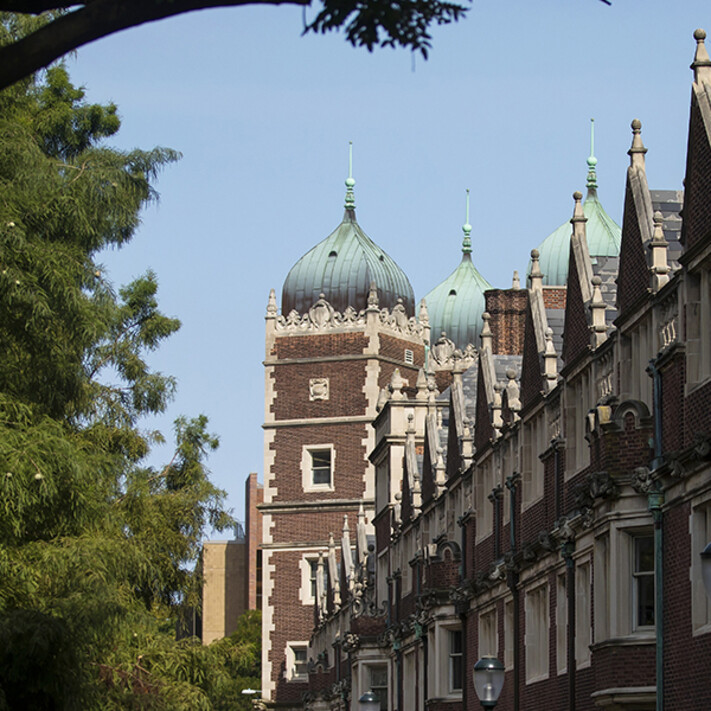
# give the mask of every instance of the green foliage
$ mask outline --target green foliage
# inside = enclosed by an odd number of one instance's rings
[[[142,416],[163,411],[174,390],[174,380],[150,369],[147,358],[180,324],[158,310],[156,277],[150,272],[115,292],[96,261],[102,248],[124,245],[139,224],[141,208],[156,197],[152,182],[160,168],[179,157],[168,149],[122,152],[104,145],[120,126],[115,107],[87,104],[83,90],[73,87],[63,66],[47,70],[43,83],[29,80],[0,93],[0,469],[0,709],[198,709],[241,708],[223,701],[236,695],[237,678],[254,676],[254,642],[236,639],[208,648],[193,640],[175,641],[176,621],[182,605],[199,606],[200,578],[196,566],[206,526],[222,530],[234,523],[223,507],[224,494],[210,482],[204,459],[219,443],[208,431],[206,417],[176,420],[174,456],[166,466],[157,470],[143,463],[152,441],[159,437],[139,429]],[[2,32],[20,31],[1,21]]]

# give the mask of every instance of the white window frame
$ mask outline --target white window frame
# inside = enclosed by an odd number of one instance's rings
[[[465,684],[465,671],[463,667],[463,663],[464,637],[462,628],[450,628],[447,630],[448,646],[448,673],[447,688],[450,695],[457,695],[462,693],[464,682]],[[460,686],[456,687],[453,682],[454,678],[455,664],[458,664],[460,668],[459,674],[460,676]],[[458,633],[460,640],[460,649],[458,653],[453,649],[455,637]]]
[[[297,663],[296,658],[296,650],[304,650],[306,655],[306,664],[308,664],[309,649],[309,645],[307,641],[287,641],[285,650],[286,662],[284,676],[289,681],[308,682],[308,673],[301,675],[297,675],[296,670]]]
[[[512,597],[504,598],[504,648],[503,652],[504,662],[504,666],[507,671],[513,669],[514,657],[514,602]]]
[[[480,659],[485,656],[493,656],[498,658],[499,637],[498,632],[498,611],[496,606],[492,606],[481,611],[478,616],[478,654],[477,658]]]
[[[462,624],[457,620],[447,620],[436,624],[434,630],[430,632],[428,657],[429,661],[428,669],[424,672],[428,674],[429,683],[428,687],[430,698],[436,698],[452,700],[458,700],[462,698],[462,689],[452,690],[450,675],[451,671],[450,642],[451,638],[450,633],[454,631],[462,631]],[[467,669],[462,669],[462,683],[467,684]],[[462,632],[462,648],[464,651],[466,640]],[[409,708],[405,703],[405,708]]]
[[[711,601],[707,596],[703,581],[700,554],[711,540],[711,498],[694,507],[689,521],[691,546],[690,551],[691,610],[692,614],[692,632],[694,636],[711,633]]]
[[[319,558],[318,552],[311,552],[303,555],[299,562],[299,569],[301,582],[299,592],[299,599],[302,605],[314,605],[316,601],[315,597],[312,592],[312,579],[311,575],[312,569],[311,567],[312,563],[317,565]],[[324,576],[327,576],[327,561],[324,554]],[[325,580],[324,582],[324,590],[325,588]]]
[[[608,534],[597,538],[595,548],[595,569],[593,577],[595,612],[594,642],[598,644],[608,639],[628,637],[635,639],[652,640],[655,634],[655,626],[638,626],[634,584],[634,538],[653,535],[650,516],[645,514],[634,520],[627,520],[611,523]]]
[[[567,578],[567,571],[564,570],[556,575],[556,642],[557,672],[559,675],[567,672],[567,646],[568,624]]]
[[[304,492],[330,492],[335,490],[335,468],[336,454],[335,449],[332,443],[326,443],[322,444],[315,444],[303,445],[301,461],[302,485]],[[313,454],[321,451],[330,451],[330,479],[329,483],[313,483]]]
[[[525,653],[526,683],[529,684],[549,678],[550,672],[550,661],[549,657],[550,645],[550,621],[549,598],[549,586],[547,581],[525,591]]]

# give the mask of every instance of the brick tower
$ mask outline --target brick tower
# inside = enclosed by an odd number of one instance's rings
[[[336,230],[298,261],[284,281],[280,315],[274,290],[270,293],[266,318],[264,474],[263,532],[263,622],[262,695],[270,708],[302,709],[302,696],[308,689],[309,640],[314,626],[314,606],[321,584],[317,581],[319,554],[327,554],[330,533],[338,539],[346,519],[354,529],[361,504],[370,523],[374,502],[374,470],[367,457],[376,442],[372,423],[382,389],[387,388],[396,371],[413,389],[425,356],[425,344],[430,339],[426,311],[421,309],[419,321],[414,317],[414,296],[408,279],[391,258],[366,236],[356,221],[353,194],[354,180],[348,177],[344,219]]]

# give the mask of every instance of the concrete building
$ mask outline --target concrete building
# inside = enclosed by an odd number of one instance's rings
[[[640,121],[634,120],[621,228],[606,215],[598,196],[594,153],[588,158],[587,197],[575,192],[571,221],[532,251],[525,289],[515,275],[511,289],[491,289],[471,260],[470,224],[465,224],[461,265],[415,309],[408,278],[362,231],[355,219],[352,177],[347,180],[346,213],[340,227],[296,264],[285,283],[280,309],[272,291],[266,315],[265,475],[263,513],[263,696],[269,708],[355,711],[365,690],[373,690],[388,711],[471,711],[479,707],[470,673],[478,658],[495,655],[505,667],[505,684],[497,708],[637,711],[711,708],[711,605],[702,588],[699,553],[711,539],[711,65],[702,30],[696,34],[685,192],[649,190]]]

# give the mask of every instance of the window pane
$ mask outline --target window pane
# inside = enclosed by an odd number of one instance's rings
[[[449,660],[449,692],[462,691],[463,682],[462,632],[461,630],[449,630],[450,651]]]
[[[639,537],[635,539],[635,549],[636,559],[635,572],[654,572],[654,544],[652,535],[651,536]]]
[[[319,450],[311,452],[312,462],[312,468],[313,484],[331,484],[331,450]]]

